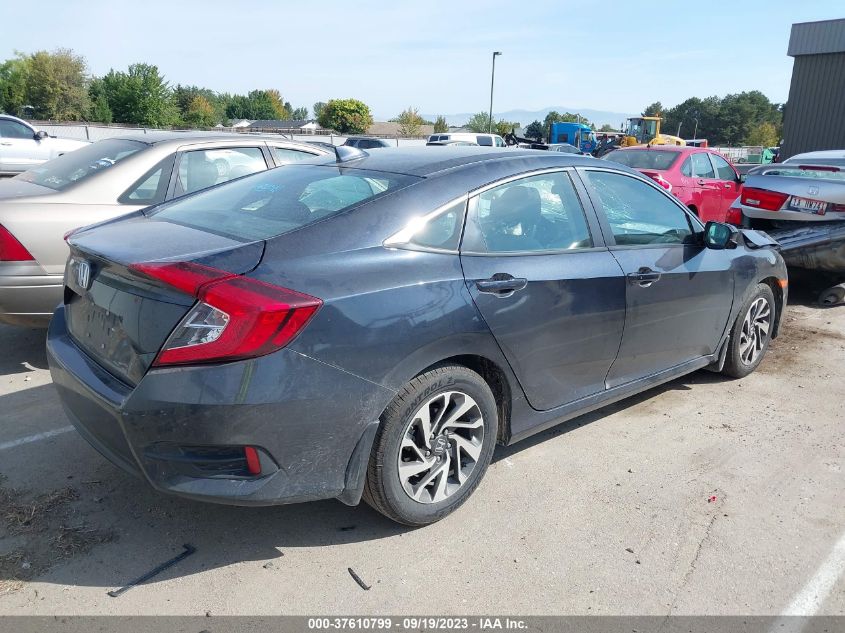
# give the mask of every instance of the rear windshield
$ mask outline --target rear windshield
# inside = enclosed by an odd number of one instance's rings
[[[668,170],[680,156],[680,152],[670,151],[652,150],[619,150],[611,152],[604,157],[607,160],[613,161],[636,169]]]
[[[784,167],[773,167],[765,168],[762,172],[763,175],[768,175],[786,177],[823,179],[828,180],[845,181],[845,170],[825,169],[813,169],[811,165],[803,166],[800,168],[784,163]]]
[[[421,179],[414,176],[330,166],[288,165],[237,180],[158,207],[148,213],[157,219],[168,221],[237,239],[250,241],[266,239],[284,234],[351,209],[355,207],[408,186]]]
[[[33,183],[60,191],[93,175],[108,169],[125,158],[149,146],[144,143],[137,141],[121,139],[107,139],[65,154],[38,166],[17,176],[18,179]]]

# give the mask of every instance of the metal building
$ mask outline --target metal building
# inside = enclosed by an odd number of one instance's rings
[[[787,54],[794,58],[794,62],[789,94],[784,115],[784,136],[781,157],[785,158],[801,152],[829,149],[845,149],[845,19],[793,24]]]

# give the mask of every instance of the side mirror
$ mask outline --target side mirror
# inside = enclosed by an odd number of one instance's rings
[[[44,131],[36,131],[34,135],[34,139],[38,141],[48,137],[48,133]]]
[[[739,183],[743,183],[745,182],[747,178],[747,174],[745,173],[740,173],[742,174],[738,174],[738,181]]]
[[[704,243],[707,248],[717,250],[721,250],[735,248],[738,244],[738,238],[739,232],[737,228],[731,225],[719,222],[709,221],[705,224],[704,237]]]

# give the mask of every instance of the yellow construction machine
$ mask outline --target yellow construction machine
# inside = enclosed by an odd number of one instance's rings
[[[628,129],[620,143],[620,147],[629,147],[639,145],[672,145],[683,146],[687,143],[682,139],[678,137],[665,134],[661,134],[660,130],[662,118],[659,116],[643,116],[639,117],[633,117],[628,119]]]

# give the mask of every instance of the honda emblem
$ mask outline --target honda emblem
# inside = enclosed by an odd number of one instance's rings
[[[77,260],[76,265],[76,281],[79,286],[84,289],[89,289],[91,280],[90,276],[91,270],[90,265],[85,261]]]
[[[808,189],[808,194],[811,195],[818,195],[819,193],[819,188],[816,186],[809,186]]]

